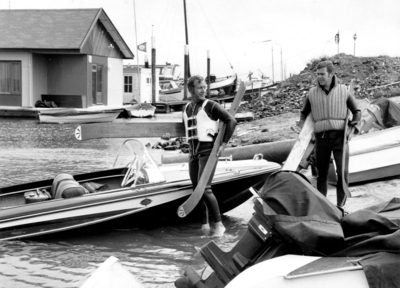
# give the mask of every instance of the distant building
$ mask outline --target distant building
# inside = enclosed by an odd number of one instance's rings
[[[133,99],[142,102],[152,103],[152,84],[151,65],[147,68],[143,65],[128,64],[123,66],[124,83],[124,103],[129,103]],[[155,98],[156,102],[160,101],[160,91],[162,94],[166,90],[171,89],[177,79],[176,72],[176,68],[180,65],[168,63],[164,65],[156,65],[155,69],[156,71],[156,93]],[[139,68],[139,77],[138,74],[138,66]]]
[[[37,100],[53,100],[60,107],[86,107],[96,105],[122,105],[124,92],[123,73],[123,59],[134,59],[133,54],[106,14],[104,9],[94,9],[40,10],[0,10],[0,106],[11,106],[34,107]]]

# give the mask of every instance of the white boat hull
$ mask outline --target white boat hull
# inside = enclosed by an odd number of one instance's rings
[[[262,288],[266,287],[271,288],[278,288],[287,287],[298,288],[302,287],[313,288],[336,288],[341,287],[364,288],[368,288],[368,282],[362,268],[355,270],[350,268],[334,272],[328,272],[311,275],[304,275],[303,277],[287,278],[289,273],[321,257],[291,255],[286,255],[268,260],[255,265],[242,272],[229,283],[226,288]]]
[[[131,117],[140,118],[148,118],[153,117],[155,113],[156,107],[151,105],[143,105],[137,104],[136,106],[129,109],[127,109],[127,111]]]
[[[100,267],[93,272],[90,276],[80,287],[81,288],[143,288],[145,287],[127,270],[120,264],[118,259],[114,256],[110,256],[106,261],[102,263]]]
[[[59,116],[47,115],[39,114],[39,119],[40,123],[48,123],[59,124],[70,123],[79,124],[88,123],[109,122],[113,122],[117,118],[121,111],[116,112],[111,112],[103,113],[103,112],[77,115],[63,116]]]
[[[355,137],[350,141],[349,148],[350,159],[349,164],[349,179],[350,183],[359,182],[400,175],[400,126],[374,132]]]

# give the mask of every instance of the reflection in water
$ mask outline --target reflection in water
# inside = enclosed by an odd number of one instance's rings
[[[200,247],[213,240],[225,251],[230,250],[247,228],[247,222],[253,211],[250,200],[222,218],[228,232],[220,239],[212,239],[199,234],[199,223],[187,223],[171,224],[149,229],[111,230],[92,232],[82,235],[67,232],[61,235],[54,235],[21,241],[0,241],[0,287],[77,287],[103,262],[112,255],[120,259],[121,263],[148,287],[174,287],[173,282],[180,276],[184,266],[191,266],[198,270],[205,267],[205,261],[192,257],[196,252],[195,247]],[[77,124],[40,124],[33,120],[25,120],[9,118],[0,118],[0,186],[8,186],[31,181],[52,178],[60,172],[73,174],[105,169],[112,166],[119,147],[125,139],[100,139],[84,141],[76,140],[74,134]],[[152,155],[159,164],[160,154],[166,151],[152,150]],[[145,145],[150,139],[140,139]],[[152,143],[159,139],[152,139]]]

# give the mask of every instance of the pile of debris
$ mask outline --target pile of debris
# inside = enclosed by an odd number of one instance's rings
[[[186,137],[179,137],[174,139],[170,139],[169,132],[161,137],[161,139],[166,141],[157,142],[150,148],[155,149],[163,149],[169,151],[179,150],[180,149],[182,153],[189,153],[189,145],[186,141]]]
[[[253,112],[256,119],[264,118],[282,114],[288,112],[298,112],[302,106],[303,100],[311,87],[315,86],[316,80],[315,74],[316,66],[320,61],[327,60],[332,61],[335,67],[335,73],[338,77],[340,82],[347,85],[354,79],[354,94],[357,99],[371,99],[382,96],[389,97],[400,96],[400,57],[394,57],[383,56],[375,57],[355,57],[351,55],[341,54],[329,58],[325,57],[311,60],[307,67],[297,75],[294,75],[268,91],[262,96],[252,95],[247,103],[240,106],[238,112]]]

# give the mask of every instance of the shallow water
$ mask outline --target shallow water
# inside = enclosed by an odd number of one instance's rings
[[[130,271],[147,287],[174,287],[173,282],[181,276],[184,267],[192,266],[196,269],[201,269],[206,266],[205,261],[192,257],[196,252],[195,247],[200,247],[213,240],[198,233],[199,223],[176,223],[146,229],[106,230],[93,232],[89,234],[64,236],[52,235],[20,241],[0,241],[0,287],[77,287],[103,262],[112,255],[120,259],[121,264]],[[0,118],[0,187],[51,178],[61,172],[73,174],[99,170],[112,167],[118,149],[125,139],[101,139],[82,141],[76,140],[74,134],[77,124],[39,124],[35,119]],[[224,215],[223,220],[228,232],[220,239],[213,239],[220,248],[226,251],[231,249],[244,233],[247,228],[247,223],[253,212],[251,200]],[[161,153],[172,153],[159,150],[150,150],[157,163],[160,163]],[[152,144],[160,139],[139,139],[144,144]]]

